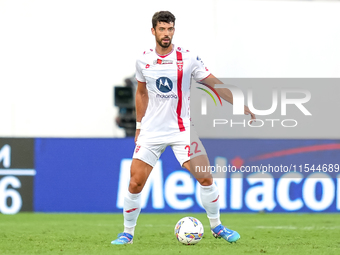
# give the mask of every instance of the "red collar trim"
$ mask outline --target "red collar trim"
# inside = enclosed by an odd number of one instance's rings
[[[158,56],[162,58],[164,58],[171,54],[174,50],[175,46],[173,44],[173,48],[172,51],[165,55],[159,55],[156,51],[155,49],[155,51]]]

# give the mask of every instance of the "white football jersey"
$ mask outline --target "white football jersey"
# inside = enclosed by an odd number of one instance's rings
[[[189,131],[190,125],[190,87],[191,77],[198,81],[203,80],[211,74],[198,56],[193,54],[189,51],[173,45],[173,50],[169,54],[162,56],[158,55],[154,49],[146,50],[143,54],[136,62],[136,79],[141,82],[146,82],[149,100],[147,109],[145,115],[142,119],[142,127],[139,139],[147,137],[148,141],[160,141],[166,137],[174,135],[179,132]]]

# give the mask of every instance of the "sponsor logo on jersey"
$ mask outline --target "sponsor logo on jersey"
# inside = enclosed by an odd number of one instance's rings
[[[173,84],[171,80],[169,78],[165,77],[161,77],[156,80],[156,85],[157,89],[161,92],[166,93],[170,92],[173,88]]]
[[[176,99],[178,98],[176,94],[169,94],[171,95],[167,94],[163,95],[164,94],[158,94],[157,93],[156,98],[169,99],[171,98]]]
[[[173,64],[173,61],[171,60],[166,60],[158,59],[153,62],[154,65],[159,64]]]

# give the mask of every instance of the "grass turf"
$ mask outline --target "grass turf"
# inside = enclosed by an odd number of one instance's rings
[[[230,244],[223,240],[213,238],[209,229],[209,223],[205,214],[151,214],[141,213],[135,233],[134,244],[130,245],[116,246],[109,244],[122,229],[123,218],[121,214],[46,214],[20,213],[16,215],[0,215],[0,254],[121,254],[125,255],[132,254],[159,254],[163,255],[170,254],[264,254],[340,254],[339,232],[340,228],[340,215],[336,214],[222,214],[221,219],[224,224],[240,233],[241,239],[235,244]],[[196,245],[186,246],[179,243],[176,239],[174,233],[174,227],[177,221],[184,216],[195,216],[203,223],[205,230],[204,238]]]

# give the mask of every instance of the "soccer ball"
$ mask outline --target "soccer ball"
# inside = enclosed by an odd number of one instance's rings
[[[178,221],[175,227],[175,234],[177,238],[178,241],[186,245],[191,245],[196,244],[201,240],[203,236],[204,230],[202,223],[197,219],[193,217],[184,217]]]

